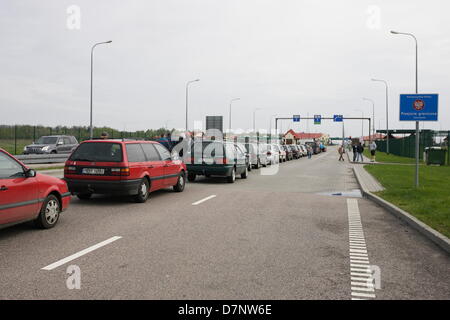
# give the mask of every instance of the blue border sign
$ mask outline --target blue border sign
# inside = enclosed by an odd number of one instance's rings
[[[321,115],[314,115],[314,124],[320,125],[321,123]]]
[[[343,115],[334,115],[333,118],[334,122],[343,122]]]
[[[300,122],[300,115],[293,115],[293,122]]]
[[[438,94],[400,94],[400,121],[438,121]]]

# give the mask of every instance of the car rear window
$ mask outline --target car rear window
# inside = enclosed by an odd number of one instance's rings
[[[201,142],[197,142],[193,144],[192,148],[193,152],[192,152],[196,158],[199,157],[207,158],[222,157],[224,156],[224,144],[219,142],[216,142],[205,141]]]
[[[104,142],[87,142],[79,145],[79,146],[73,153],[70,158],[71,161],[77,161],[100,162],[123,162],[122,149],[122,145],[118,143]]]

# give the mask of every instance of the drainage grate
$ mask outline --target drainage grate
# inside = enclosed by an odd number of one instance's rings
[[[335,196],[339,196],[353,198],[362,198],[362,194],[360,190],[361,189],[351,189],[353,190],[341,191],[326,192],[316,193],[320,195]]]

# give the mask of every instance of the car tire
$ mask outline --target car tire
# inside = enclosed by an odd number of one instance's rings
[[[150,184],[148,179],[147,178],[143,178],[140,183],[138,189],[138,195],[137,193],[134,197],[135,202],[140,203],[145,203],[147,200],[149,196],[150,190]]]
[[[189,173],[188,171],[188,178],[187,178],[189,182],[191,182],[195,181],[196,177],[196,174],[194,173]]]
[[[234,183],[236,178],[236,170],[237,169],[233,168],[230,176],[227,177],[227,182],[230,183]]]
[[[91,198],[92,194],[93,193],[81,193],[77,194],[77,197],[81,200],[89,200]]]
[[[247,179],[248,175],[248,173],[247,166],[242,174],[241,172],[241,178],[243,179]]]
[[[184,171],[182,171],[179,176],[177,182],[177,184],[173,186],[173,190],[176,192],[182,192],[184,190],[185,186],[185,182],[186,176]]]
[[[44,201],[38,216],[34,221],[35,225],[39,228],[44,229],[48,229],[53,228],[56,224],[58,222],[61,210],[61,206],[60,202],[56,196],[52,194],[49,194]]]
[[[54,150],[49,153],[53,154],[57,154],[57,152],[58,151]]]

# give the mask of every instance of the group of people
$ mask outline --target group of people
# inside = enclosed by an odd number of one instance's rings
[[[352,145],[353,157],[353,162],[363,162],[364,160],[363,155],[364,149],[364,145],[360,142]],[[375,158],[377,146],[374,140],[369,144],[369,148],[371,155],[371,162],[375,162]],[[339,161],[345,161],[344,159],[345,149],[343,144],[338,147],[338,152],[340,156],[338,160]]]

